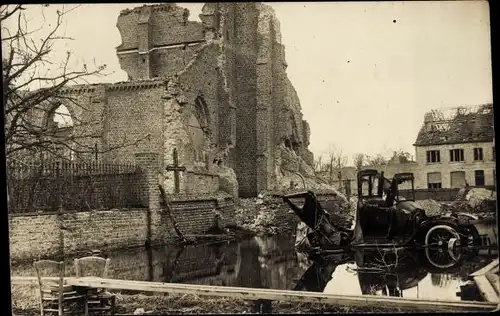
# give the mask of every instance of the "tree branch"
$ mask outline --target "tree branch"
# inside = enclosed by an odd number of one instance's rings
[[[103,75],[106,65],[96,65],[95,69],[88,69],[86,63],[81,70],[70,70],[71,53],[67,53],[65,58],[59,65],[55,65],[51,58],[51,54],[57,41],[71,40],[71,38],[59,34],[64,16],[78,7],[57,11],[57,17],[54,25],[49,27],[47,35],[35,40],[36,33],[43,28],[30,30],[23,5],[17,5],[13,8],[8,5],[0,5],[0,21],[2,21],[2,36],[2,46],[8,48],[7,53],[2,61],[2,66],[4,97],[3,102],[4,109],[6,154],[7,158],[23,152],[28,153],[45,151],[54,153],[54,148],[70,150],[75,153],[88,153],[96,151],[94,146],[89,145],[89,141],[102,138],[100,134],[93,132],[93,125],[100,122],[85,122],[81,118],[70,116],[73,122],[73,132],[62,135],[60,129],[50,127],[50,119],[56,112],[55,108],[61,104],[65,104],[80,108],[83,112],[88,110],[79,98],[63,93],[70,83],[88,82],[87,77]],[[99,153],[107,152],[124,147],[136,145],[148,136],[99,149]],[[31,91],[32,87],[41,88]],[[46,66],[58,66],[52,69]]]

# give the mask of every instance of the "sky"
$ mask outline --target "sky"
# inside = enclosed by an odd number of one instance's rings
[[[491,56],[488,2],[484,1],[429,1],[399,2],[268,2],[274,9],[281,25],[282,43],[286,46],[287,72],[300,98],[304,119],[309,122],[311,129],[310,149],[316,156],[325,154],[332,148],[342,151],[352,164],[352,156],[357,153],[390,155],[395,150],[404,150],[414,154],[413,144],[426,112],[432,109],[481,104],[492,102]],[[91,82],[114,82],[126,80],[126,73],[120,69],[115,49],[122,41],[115,23],[121,10],[139,5],[128,3],[124,4],[102,4],[66,5],[65,9],[74,8],[68,15],[63,26],[65,34],[75,39],[58,46],[53,58],[62,60],[67,50],[72,52],[76,65],[97,63],[107,65],[108,76],[96,78]],[[42,25],[44,15],[47,24],[55,17],[54,12],[61,5],[52,5],[42,10],[38,4],[28,10],[29,25]],[[198,20],[203,3],[177,3],[191,11],[190,20]]]

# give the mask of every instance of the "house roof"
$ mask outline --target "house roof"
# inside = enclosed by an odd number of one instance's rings
[[[488,142],[493,141],[494,137],[493,120],[493,104],[486,104],[474,107],[461,107],[453,109],[453,114],[449,117],[445,117],[443,111],[435,110],[430,112],[425,115],[424,123],[417,136],[414,146],[438,145],[447,144],[472,143],[477,142]]]

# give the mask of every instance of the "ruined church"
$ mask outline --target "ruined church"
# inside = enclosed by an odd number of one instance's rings
[[[189,21],[189,11],[174,4],[148,5],[122,11],[118,17],[117,26],[123,42],[116,49],[121,68],[128,74],[128,81],[110,84],[81,85],[69,87],[63,92],[82,102],[83,107],[66,106],[76,119],[91,121],[93,131],[98,137],[89,141],[103,152],[98,159],[107,163],[128,162],[133,163],[137,153],[156,153],[159,158],[162,182],[171,193],[173,189],[174,175],[165,168],[173,163],[172,150],[177,149],[179,164],[187,168],[181,175],[180,189],[184,193],[207,193],[223,190],[242,197],[253,197],[262,191],[278,189],[289,185],[286,175],[300,174],[301,178],[313,175],[313,154],[308,150],[310,130],[307,122],[303,120],[299,98],[286,73],[285,48],[281,42],[280,26],[272,7],[259,3],[207,3],[203,7],[199,22]],[[105,149],[124,141],[135,143],[106,153]],[[73,133],[79,133],[77,126]]]

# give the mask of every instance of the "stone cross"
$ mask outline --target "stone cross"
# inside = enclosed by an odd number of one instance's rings
[[[168,165],[166,168],[167,171],[173,171],[174,173],[174,179],[175,193],[180,193],[180,182],[179,173],[182,172],[186,171],[186,169],[184,166],[180,166],[179,163],[177,150],[178,149],[174,148],[173,153],[173,165]]]

